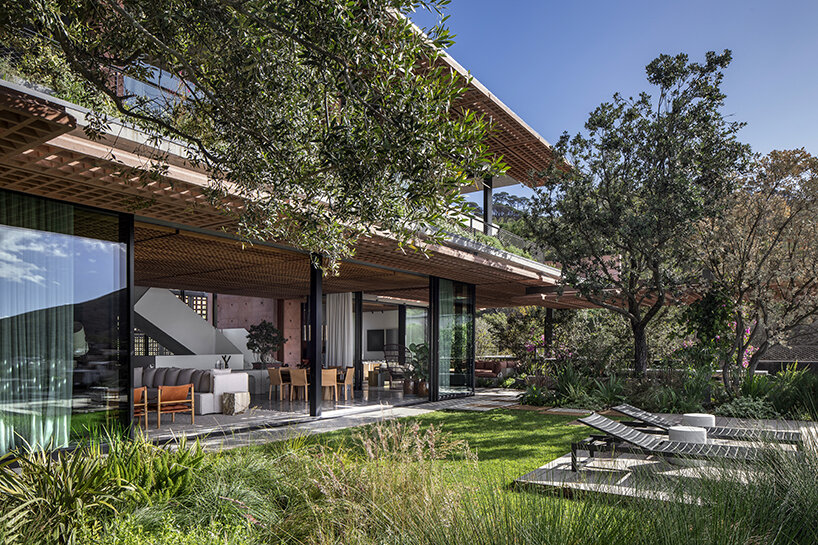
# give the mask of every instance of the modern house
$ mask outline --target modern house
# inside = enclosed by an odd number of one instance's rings
[[[262,319],[273,322],[288,338],[278,358],[288,365],[308,364],[313,378],[308,393],[310,415],[321,415],[321,368],[330,366],[354,369],[355,389],[365,386],[364,360],[382,358],[383,344],[423,345],[428,351],[430,401],[474,393],[474,320],[476,308],[537,304],[561,308],[585,306],[554,291],[560,271],[544,263],[500,250],[460,234],[428,248],[432,256],[403,252],[389,236],[375,235],[358,240],[356,257],[342,261],[337,276],[324,276],[304,250],[260,239],[247,246],[234,235],[234,221],[209,205],[203,191],[208,185],[208,175],[186,163],[183,148],[169,141],[162,144],[170,163],[164,177],[145,183],[132,169],[147,169],[151,145],[145,134],[124,122],[113,121],[103,139],[91,140],[83,132],[87,110],[23,85],[0,81],[0,454],[24,443],[45,448],[64,448],[90,427],[117,421],[129,426],[133,418],[133,390],[166,366],[165,376],[195,384],[198,411],[219,412],[222,393],[249,390],[266,395],[265,369],[248,369],[254,358],[247,350],[243,330]],[[489,235],[503,235],[491,221],[491,188],[525,181],[529,171],[547,166],[552,152],[547,142],[476,80],[462,101],[472,110],[491,116],[496,128],[489,145],[510,166],[507,177],[476,182],[473,190],[485,192],[484,218],[468,220]],[[212,369],[229,355],[232,379],[219,379],[229,371]],[[466,72],[451,60],[451,69]]]

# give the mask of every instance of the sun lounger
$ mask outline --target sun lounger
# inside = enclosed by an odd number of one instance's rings
[[[579,460],[579,451],[589,452],[589,458],[593,458],[596,452],[616,452],[638,454],[668,458],[712,459],[743,461],[758,460],[766,450],[759,447],[738,446],[709,443],[691,443],[671,441],[658,436],[645,433],[592,412],[590,416],[577,419],[582,423],[601,432],[604,435],[594,435],[580,442],[572,443],[571,459],[572,471],[576,472],[587,463],[587,459],[583,461]]]
[[[801,432],[789,430],[768,430],[717,426],[705,428],[708,438],[726,439],[740,441],[760,441],[796,444],[802,442]],[[676,424],[661,416],[643,410],[628,404],[622,404],[612,408],[616,411],[650,426],[665,431]]]

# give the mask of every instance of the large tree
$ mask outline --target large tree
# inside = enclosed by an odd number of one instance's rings
[[[757,161],[749,173],[741,178],[739,188],[724,199],[725,213],[721,216],[704,220],[698,226],[689,244],[700,260],[712,284],[729,302],[732,335],[722,359],[726,388],[735,393],[745,369],[752,376],[758,363],[771,345],[793,339],[818,317],[818,193],[818,159],[801,150],[775,151]]]
[[[721,90],[723,71],[732,58],[729,50],[719,54],[708,52],[704,63],[689,62],[687,55],[660,56],[647,65],[647,80],[659,90],[655,98],[647,93],[627,99],[618,94],[592,111],[585,126],[585,134],[563,135],[555,149],[566,160],[539,174],[527,221],[531,234],[546,252],[551,252],[562,267],[562,284],[594,304],[626,317],[633,335],[635,372],[644,374],[649,360],[646,328],[678,290],[696,280],[685,243],[698,221],[718,213],[720,198],[731,191],[731,179],[749,152],[735,137],[742,124],[726,120],[722,112],[725,96]]]
[[[264,0],[0,0],[0,45],[17,54],[15,58],[46,85],[72,89],[95,111],[92,128],[103,129],[108,111],[133,121],[157,136],[173,138],[185,144],[192,162],[205,167],[212,178],[210,193],[213,202],[235,216],[247,236],[280,239],[335,258],[352,253],[356,238],[377,229],[389,231],[401,241],[412,241],[420,230],[462,211],[459,189],[468,176],[481,176],[497,170],[484,145],[487,124],[455,106],[467,82],[441,61],[441,51],[452,38],[442,25],[420,32],[402,14],[421,8],[439,12],[449,0]],[[165,88],[163,94],[148,86],[121,85],[125,78],[151,82]],[[156,173],[162,174],[162,156],[158,156]],[[233,206],[239,196],[244,205]]]

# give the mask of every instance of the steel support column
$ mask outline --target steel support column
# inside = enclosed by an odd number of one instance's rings
[[[309,323],[310,337],[308,341],[308,356],[310,363],[309,407],[311,416],[321,416],[322,394],[321,382],[322,368],[323,323],[322,306],[322,283],[323,271],[321,267],[322,261],[322,256],[318,254],[310,254],[310,294],[308,302]]]
[[[354,292],[353,302],[354,324],[353,362],[354,366],[354,390],[362,390],[364,381],[362,359],[363,309],[363,292]]]
[[[483,221],[484,233],[487,235],[493,235],[491,226],[493,223],[493,178],[489,176],[483,179]]]
[[[120,421],[133,437],[134,431],[133,421],[134,403],[133,394],[134,384],[133,380],[134,374],[133,364],[134,344],[134,320],[133,311],[135,302],[134,287],[134,216],[130,214],[119,214],[119,241],[125,244],[126,268],[125,289],[121,291],[120,308],[125,310],[120,318],[119,336],[120,346],[118,352],[120,379],[120,384],[127,383],[127,410],[120,410]],[[127,378],[121,376],[127,372]]]
[[[545,357],[553,357],[552,351],[553,339],[553,308],[548,307],[550,308],[546,308],[545,324],[544,339]]]
[[[429,401],[435,401],[439,400],[439,360],[440,306],[439,299],[440,293],[439,278],[433,276],[429,278],[430,285],[429,306],[428,317],[429,323]]]
[[[401,347],[399,351],[398,358],[399,364],[403,365],[406,364],[406,352],[404,347],[406,347],[406,329],[407,309],[406,305],[399,305],[398,310],[398,343]]]

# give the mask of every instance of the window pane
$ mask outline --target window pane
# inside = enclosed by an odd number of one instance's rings
[[[127,409],[122,367],[127,364],[127,347],[123,346],[120,324],[125,309],[126,271],[126,246],[119,242],[119,224],[116,216],[78,210],[70,205],[0,191],[0,453],[27,444],[34,448],[61,448],[121,419],[120,410]]]

